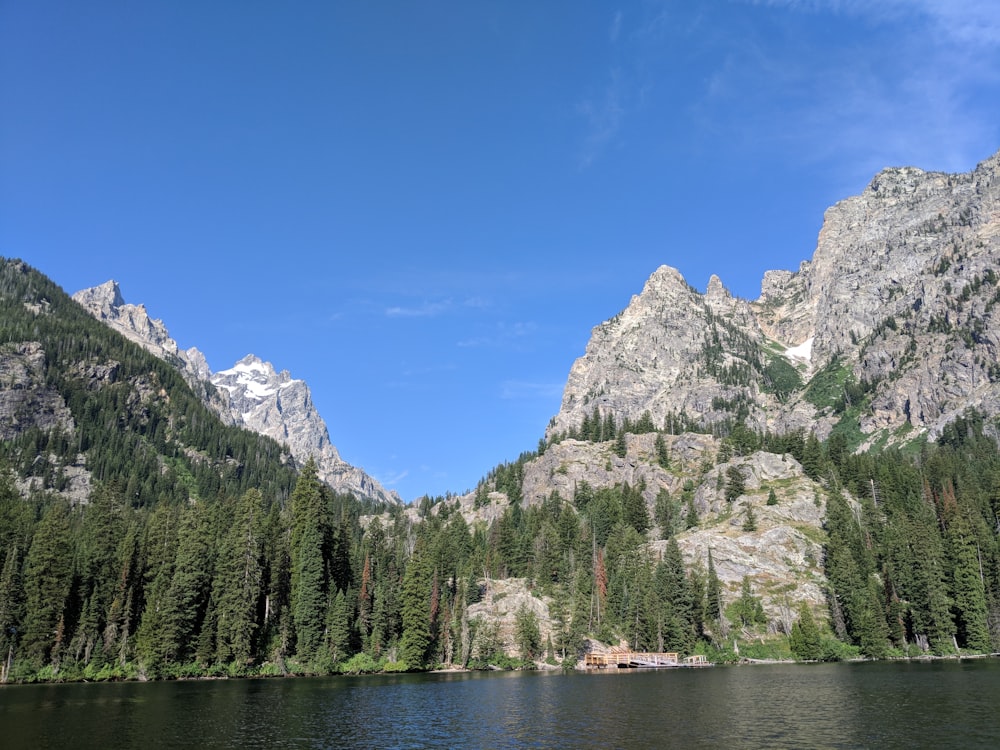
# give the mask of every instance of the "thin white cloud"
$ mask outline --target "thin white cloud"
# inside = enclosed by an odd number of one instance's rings
[[[613,18],[609,34],[610,41],[613,43],[617,42],[620,36],[622,27],[623,15],[622,10],[617,10]]]
[[[411,307],[401,306],[395,306],[384,309],[386,317],[432,317],[447,313],[452,307],[451,299],[437,302],[425,302],[420,305]]]
[[[513,343],[535,333],[538,328],[537,324],[532,322],[518,322],[511,324],[500,322],[490,334],[463,339],[457,342],[457,346],[461,348],[480,348],[509,346]]]
[[[501,383],[501,398],[508,400],[544,399],[559,398],[562,394],[565,383],[540,383],[525,381],[508,380]]]
[[[886,0],[877,3],[842,0],[748,0],[766,14],[781,9],[799,13],[840,15],[881,42],[877,44],[832,38],[821,52],[796,43],[793,36],[776,40],[769,34],[731,34],[726,57],[706,87],[705,98],[694,110],[703,128],[746,141],[743,148],[783,150],[799,162],[829,163],[851,187],[886,166],[913,165],[948,171],[967,170],[998,147],[996,96],[1000,87],[1000,3],[971,0]]]
[[[924,16],[937,37],[944,37],[963,44],[972,44],[993,47],[1000,45],[1000,5],[994,0],[879,0],[875,2],[871,0],[746,0],[755,5],[786,8],[798,11],[818,13],[829,12],[865,18],[877,23],[902,22],[912,21],[917,16]]]
[[[586,120],[586,133],[579,159],[579,165],[581,169],[589,168],[599,156],[613,143],[621,128],[626,111],[623,101],[624,88],[620,71],[616,69],[611,71],[607,82],[598,96],[584,100],[577,107],[578,113]]]
[[[409,475],[408,469],[381,475],[379,478],[380,483],[387,487],[391,487],[399,483]]]
[[[489,299],[482,297],[469,297],[457,304],[451,299],[446,299],[435,301],[427,301],[418,305],[410,306],[399,305],[385,308],[384,313],[387,317],[409,318],[424,317],[434,317],[449,313],[458,309],[486,309],[492,306]]]

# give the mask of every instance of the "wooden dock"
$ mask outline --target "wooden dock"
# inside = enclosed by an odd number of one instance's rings
[[[711,666],[704,655],[694,655],[681,658],[678,652],[637,652],[619,648],[611,648],[604,652],[589,653],[584,656],[584,667],[589,669],[612,668],[675,668]]]

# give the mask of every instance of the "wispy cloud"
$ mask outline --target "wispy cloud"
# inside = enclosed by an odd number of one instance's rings
[[[622,27],[623,15],[622,11],[618,10],[615,14],[612,21],[609,33],[610,42],[614,43],[617,42],[620,36]]]
[[[457,346],[461,348],[492,347],[506,346],[531,335],[537,331],[538,325],[532,322],[517,322],[512,324],[501,322],[495,326],[493,331],[486,335],[470,337],[457,342]]]
[[[400,470],[402,471],[391,472],[387,474],[383,474],[379,477],[379,481],[386,487],[392,487],[400,482],[409,475],[409,470]]]
[[[433,302],[425,302],[415,306],[393,306],[385,309],[385,316],[390,317],[414,318],[417,317],[434,317],[445,313],[452,309],[453,305],[451,300],[445,300]]]
[[[586,132],[579,158],[580,169],[587,169],[613,142],[621,128],[626,111],[623,101],[624,89],[620,70],[615,69],[610,72],[607,82],[596,96],[583,100],[577,107],[578,112],[586,121]]]
[[[541,383],[525,381],[508,380],[501,383],[501,398],[509,400],[544,399],[560,398],[564,387],[564,383]]]
[[[384,313],[387,317],[404,318],[435,317],[453,312],[462,309],[485,309],[491,306],[490,300],[482,297],[469,297],[459,302],[449,299],[445,299],[434,301],[426,301],[419,304],[410,306],[400,305],[385,308]]]
[[[997,92],[1000,85],[1000,3],[971,0],[886,0],[876,3],[845,0],[747,0],[767,14],[782,10],[802,15],[802,27],[796,25],[795,16],[785,16],[792,26],[766,25],[772,18],[761,16],[763,32],[729,35],[726,56],[714,73],[696,110],[702,126],[730,136],[741,147],[783,149],[799,162],[828,163],[852,184],[883,167],[910,164],[949,171],[966,170],[997,148]],[[821,50],[814,47],[819,36],[796,44],[795,34],[800,28],[816,30],[816,18],[806,16],[833,15],[842,23],[855,24],[866,40],[823,38]],[[774,34],[786,33],[776,44]]]

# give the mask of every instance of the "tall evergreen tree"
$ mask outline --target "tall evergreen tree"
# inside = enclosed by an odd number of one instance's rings
[[[310,460],[302,470],[290,500],[292,516],[291,547],[291,613],[295,631],[296,655],[306,661],[311,660],[321,645],[326,619],[329,585],[328,553],[330,541],[330,523],[314,460]]]
[[[432,645],[431,620],[431,593],[433,582],[433,572],[426,554],[425,546],[426,542],[422,537],[418,538],[402,581],[401,606],[402,632],[399,651],[400,657],[410,670],[418,670],[424,668]]]
[[[254,653],[255,639],[259,628],[258,607],[262,592],[263,574],[263,500],[259,491],[251,489],[244,494],[237,505],[233,522],[223,539],[219,554],[213,588],[216,622],[216,659],[221,662],[232,661],[245,664]]]
[[[73,580],[72,549],[68,508],[63,502],[55,502],[49,508],[39,523],[26,558],[24,572],[25,614],[22,648],[23,654],[38,668],[50,663],[58,666],[62,649],[67,638],[66,606]]]
[[[823,650],[820,632],[808,604],[804,603],[800,605],[797,621],[793,624],[790,636],[790,649],[797,660],[806,661],[815,661],[823,658]]]

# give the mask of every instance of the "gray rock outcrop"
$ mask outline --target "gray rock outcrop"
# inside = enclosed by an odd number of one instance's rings
[[[116,281],[108,281],[102,285],[75,293],[72,297],[95,317],[158,357],[175,366],[205,403],[226,423],[245,427],[287,445],[296,462],[302,465],[310,458],[316,459],[319,477],[335,490],[381,501],[400,503],[401,499],[359,468],[344,461],[330,440],[327,426],[313,404],[310,389],[304,381],[293,379],[287,371],[276,372],[273,366],[250,354],[230,369],[213,374],[203,354],[196,348],[181,350],[161,320],[151,318],[144,305],[127,304]]]
[[[623,312],[595,328],[583,356],[572,365],[559,413],[552,420],[547,436],[571,435],[592,412],[634,422],[648,414],[656,427],[670,429],[677,420],[707,430],[741,421],[753,429],[786,432],[803,429],[825,438],[835,424],[848,419],[857,446],[896,442],[926,433],[931,440],[957,415],[972,406],[990,416],[1000,414],[1000,328],[997,309],[1000,295],[1000,158],[999,153],[966,174],[951,175],[906,168],[886,169],[877,175],[863,193],[828,208],[813,257],[794,271],[768,271],[763,278],[760,297],[751,303],[732,297],[715,275],[702,295],[669,266],[657,269]]]

